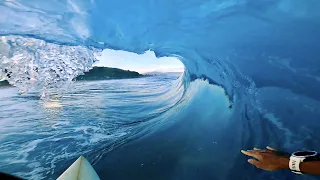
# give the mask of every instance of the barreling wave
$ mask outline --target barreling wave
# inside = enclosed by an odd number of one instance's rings
[[[239,75],[235,65],[242,58],[249,59],[254,55],[258,58],[265,59],[263,52],[267,44],[274,44],[276,39],[267,40],[269,34],[263,29],[269,28],[270,32],[277,30],[282,31],[285,24],[290,28],[289,19],[310,21],[320,16],[315,7],[320,3],[311,1],[294,4],[286,0],[268,2],[258,2],[250,0],[236,1],[209,1],[202,2],[194,0],[183,5],[178,1],[173,1],[169,7],[166,2],[149,3],[142,1],[138,3],[124,1],[128,5],[124,6],[120,2],[114,1],[107,2],[94,0],[88,2],[70,0],[46,3],[40,2],[36,3],[16,1],[5,1],[0,4],[3,14],[0,20],[1,27],[0,32],[3,36],[1,42],[1,61],[2,77],[8,76],[10,83],[18,87],[24,92],[34,86],[42,87],[61,86],[60,82],[67,82],[90,68],[95,60],[93,55],[96,50],[106,48],[127,50],[138,53],[142,53],[149,49],[153,50],[158,57],[165,56],[177,56],[184,64],[193,78],[207,77],[225,89],[228,95],[232,97],[235,92],[239,92],[236,88],[243,86],[248,89],[249,96],[255,93],[253,82],[245,76]],[[255,39],[259,39],[261,45],[256,48],[255,53],[248,53],[245,58],[241,53],[245,50],[241,46],[249,47],[256,42]],[[232,26],[235,22],[248,24],[237,31]],[[286,23],[281,26],[270,26],[275,23]],[[309,2],[316,4],[310,7]],[[7,20],[10,15],[12,20]],[[259,58],[257,53],[262,53]],[[277,22],[273,21],[277,17]],[[255,33],[250,33],[253,29]]]
[[[275,144],[290,150],[304,145],[304,137],[298,135],[299,130],[287,127],[270,112],[278,109],[264,107],[260,101],[268,101],[259,95],[259,90],[277,92],[274,88],[295,92],[289,96],[312,98],[319,101],[319,64],[318,60],[320,44],[318,40],[320,36],[320,1],[314,0],[295,1],[289,0],[192,0],[188,1],[174,0],[139,1],[123,0],[89,0],[37,1],[5,0],[0,3],[0,39],[0,78],[5,78],[23,92],[35,88],[43,92],[53,88],[60,88],[72,81],[76,76],[90,69],[95,59],[94,55],[104,49],[124,50],[140,54],[151,49],[157,57],[172,56],[179,58],[187,69],[180,81],[180,87],[172,91],[182,92],[182,97],[176,98],[173,106],[167,106],[159,112],[167,112],[168,109],[174,110],[180,102],[186,102],[180,110],[196,106],[197,102],[205,101],[203,112],[209,113],[207,119],[215,119],[208,104],[213,103],[206,101],[215,95],[217,87],[227,99],[226,107],[229,121],[223,121],[235,135],[231,143],[234,150],[255,145]],[[235,170],[244,166],[238,161],[218,168],[227,180],[238,177],[259,179],[261,175],[249,176],[240,172],[229,174],[227,170]],[[161,117],[161,113],[139,121],[126,124],[131,125]],[[315,132],[311,125],[305,130],[311,136]],[[309,143],[310,148],[320,147],[313,141]],[[159,96],[159,101],[171,96],[166,94]],[[221,132],[225,137],[229,137],[229,133]],[[228,156],[224,156],[231,162],[235,161]],[[278,108],[287,105],[279,103]],[[98,152],[97,161],[101,157]],[[271,136],[266,141],[265,136]],[[261,176],[272,177],[264,174]],[[233,158],[238,156],[234,153]]]

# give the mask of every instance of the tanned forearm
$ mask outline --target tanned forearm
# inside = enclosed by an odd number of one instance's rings
[[[279,155],[279,152],[270,147],[267,147],[267,150],[262,150],[255,148],[252,150],[248,150],[246,151],[242,150],[241,152],[246,155],[252,157],[256,158],[254,159],[249,159],[248,162],[258,168],[269,171],[282,170],[290,170],[289,166],[289,162],[290,160],[288,156]],[[320,161],[308,161],[306,162],[301,162],[299,166],[300,170],[303,174],[320,175]]]
[[[320,161],[310,161],[308,162],[303,162],[300,164],[300,168],[301,172],[302,172],[306,174],[320,175]]]
[[[306,174],[319,175],[320,175],[320,161],[311,161],[307,162],[303,162],[299,164],[301,165],[299,166],[302,173]],[[289,158],[283,158],[281,161],[282,167],[283,169],[287,169],[290,170],[289,165]]]

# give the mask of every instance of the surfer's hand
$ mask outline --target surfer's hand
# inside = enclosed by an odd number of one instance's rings
[[[289,158],[285,156],[279,154],[275,149],[269,147],[268,146],[266,150],[262,150],[255,148],[253,150],[249,150],[245,151],[246,150],[241,150],[242,153],[248,156],[253,157],[256,159],[249,159],[248,162],[258,168],[268,171],[273,171],[283,169],[288,169],[289,167]]]

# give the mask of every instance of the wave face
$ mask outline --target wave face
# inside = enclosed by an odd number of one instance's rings
[[[218,153],[222,155],[213,159],[202,155],[198,161],[187,156],[182,161],[186,163],[191,162],[204,168],[203,173],[208,175],[201,178],[230,179],[246,179],[297,178],[286,173],[267,174],[252,168],[245,163],[246,159],[239,154],[239,150],[270,145],[290,152],[299,149],[311,149],[320,151],[317,117],[319,117],[320,85],[319,38],[320,40],[320,1],[316,0],[293,1],[287,0],[193,0],[186,1],[176,0],[140,0],[136,1],[124,0],[81,0],[41,1],[5,0],[0,3],[0,33],[1,37],[0,46],[0,79],[4,77],[23,92],[39,88],[42,95],[53,89],[60,88],[70,83],[76,76],[89,69],[96,60],[93,55],[106,48],[134,52],[139,54],[149,50],[154,51],[157,57],[172,56],[179,58],[186,67],[186,72],[180,82],[184,87],[183,98],[177,98],[176,104],[182,102],[183,106],[179,108],[175,106],[169,108],[181,112],[179,118],[170,118],[176,124],[185,124],[197,122],[198,128],[206,128],[206,124],[218,127],[208,130],[209,135],[220,141],[219,148],[210,150],[212,154]],[[205,143],[205,138],[196,134],[193,140],[200,143]],[[183,168],[176,170],[182,174],[170,174],[173,179],[183,177]],[[228,99],[217,106],[216,95]],[[208,166],[215,166],[216,174],[209,171]],[[103,173],[101,167],[97,165],[97,170]],[[229,162],[217,167],[223,161]],[[188,165],[189,170],[196,168]],[[189,177],[196,177],[196,172]],[[229,112],[225,116],[224,111]],[[94,162],[98,164],[104,161]]]

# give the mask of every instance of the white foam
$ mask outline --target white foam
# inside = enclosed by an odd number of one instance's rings
[[[284,127],[284,126],[280,120],[280,119],[276,117],[273,113],[266,113],[264,116],[264,118],[268,119],[271,122],[280,130],[284,132],[286,140],[285,141],[287,145],[290,145],[291,140],[293,136],[293,134],[289,129]]]
[[[72,82],[73,79],[85,71],[88,71],[96,60],[95,57],[97,50],[92,50],[82,46],[64,46],[46,42],[42,40],[17,36],[3,36],[0,40],[1,49],[6,49],[7,53],[1,54],[0,59],[0,69],[5,70],[7,72],[0,71],[0,77],[6,77],[8,72],[10,75],[7,79],[9,83],[19,88],[20,92],[26,92],[32,88],[39,88],[42,92],[43,96],[53,88],[60,88],[67,85]],[[14,46],[9,45],[14,43]]]

